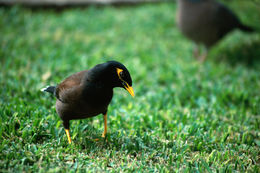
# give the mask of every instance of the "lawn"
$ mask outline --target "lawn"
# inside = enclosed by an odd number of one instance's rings
[[[180,33],[176,26],[175,18],[176,4],[171,3],[141,5],[129,7],[117,7],[109,6],[103,7],[71,8],[59,10],[51,9],[33,9],[15,6],[8,8],[0,7],[0,118],[0,172],[65,172],[106,171],[117,172],[121,171],[132,172],[218,172],[260,172],[260,60],[260,33],[246,34],[239,31],[233,32],[212,49],[206,62],[201,64],[192,57],[193,44]],[[122,62],[129,70],[132,76],[136,97],[132,98],[124,89],[114,88],[114,96],[108,110],[108,133],[107,140],[94,141],[103,133],[103,115],[92,118],[71,122],[71,132],[73,143],[69,145],[62,123],[55,110],[55,98],[39,90],[49,84],[56,84],[72,73],[89,68],[111,59]],[[227,5],[235,11],[244,23],[260,29],[260,9],[256,2],[237,1],[227,1]]]

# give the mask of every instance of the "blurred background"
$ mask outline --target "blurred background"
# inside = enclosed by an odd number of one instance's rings
[[[121,4],[125,4],[123,5],[130,4],[148,3],[155,2],[162,2],[171,1],[169,0],[1,0],[1,4],[8,5],[14,5],[19,4],[35,6],[67,6],[69,5],[74,6],[83,5],[81,6],[88,5],[98,5],[96,4],[102,5]]]
[[[234,30],[211,47],[203,64],[195,58],[193,52],[195,46],[192,40],[185,36],[178,27],[176,18],[178,9],[177,1],[140,0],[0,0],[0,115],[0,172],[27,171],[56,172],[88,170],[93,171],[159,171],[221,171],[259,172],[260,134],[259,128],[260,102],[260,33],[260,2],[256,0],[223,0],[219,1],[233,11],[243,24],[253,27],[255,31],[251,33]],[[55,111],[55,98],[39,91],[47,85],[56,85],[66,77],[76,72],[90,68],[97,64],[113,59],[122,62],[129,70],[133,79],[133,87],[136,94],[136,98],[130,98],[129,94],[120,89],[115,89],[113,99],[108,111],[108,142],[95,142],[91,140],[102,133],[103,125],[102,116],[71,122],[71,133],[74,144],[69,146],[60,120]]]

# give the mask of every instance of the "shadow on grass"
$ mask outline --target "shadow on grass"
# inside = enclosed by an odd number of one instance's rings
[[[97,137],[101,140],[96,141],[94,140],[96,136],[88,137],[86,137],[84,141],[73,141],[76,143],[74,143],[77,147],[78,148],[82,149],[88,152],[99,151],[108,151],[123,152],[130,155],[134,157],[141,157],[141,153],[142,154],[154,153],[156,151],[162,154],[163,155],[169,155],[161,150],[166,150],[170,149],[172,151],[168,154],[170,154],[174,152],[181,152],[178,150],[182,150],[182,149],[186,150],[188,148],[178,148],[175,141],[173,140],[160,140],[147,135],[139,136],[133,136],[129,135],[125,136],[122,136],[118,133],[113,133],[111,134],[107,134],[106,138]],[[151,156],[152,161],[153,160],[157,158],[156,155],[155,156]]]
[[[127,134],[123,134],[119,132],[108,133],[106,138],[101,138],[101,136],[95,134],[90,136],[89,135],[85,136],[83,140],[81,139],[74,140],[74,144],[80,149],[84,150],[88,152],[104,150],[122,151],[130,155],[135,157],[139,157],[141,153],[155,153],[159,154],[160,153],[165,156],[168,156],[168,154],[179,153],[183,153],[188,150],[191,151],[199,151],[202,149],[199,143],[203,142],[206,147],[203,150],[210,153],[214,147],[213,147],[211,142],[204,141],[200,138],[194,138],[194,136],[187,137],[186,141],[187,140],[191,141],[189,143],[179,142],[185,139],[177,139],[177,134],[170,137],[166,137],[163,139],[150,135],[150,131],[144,132],[143,133],[141,129],[137,130],[135,135]],[[96,137],[100,140],[95,141]]]

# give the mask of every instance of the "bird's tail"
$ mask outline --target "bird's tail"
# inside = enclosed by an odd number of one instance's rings
[[[48,86],[46,87],[41,89],[42,92],[48,92],[52,94],[56,93],[55,92],[56,86]]]
[[[241,24],[240,26],[239,24],[239,29],[245,32],[254,32],[255,30],[255,29],[249,26],[248,26]]]

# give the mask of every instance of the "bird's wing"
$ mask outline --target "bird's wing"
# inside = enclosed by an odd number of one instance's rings
[[[87,70],[85,70],[74,74],[68,77],[58,85],[56,89],[55,96],[61,101],[65,103],[68,103],[73,102],[79,98],[81,94],[82,90],[82,86],[81,83],[82,79],[85,75],[87,72]]]
[[[217,2],[216,2],[218,6],[217,6],[215,18],[215,23],[218,27],[218,34],[219,38],[223,37],[225,34],[240,26],[241,24],[240,20],[238,18],[232,11],[222,4]]]

